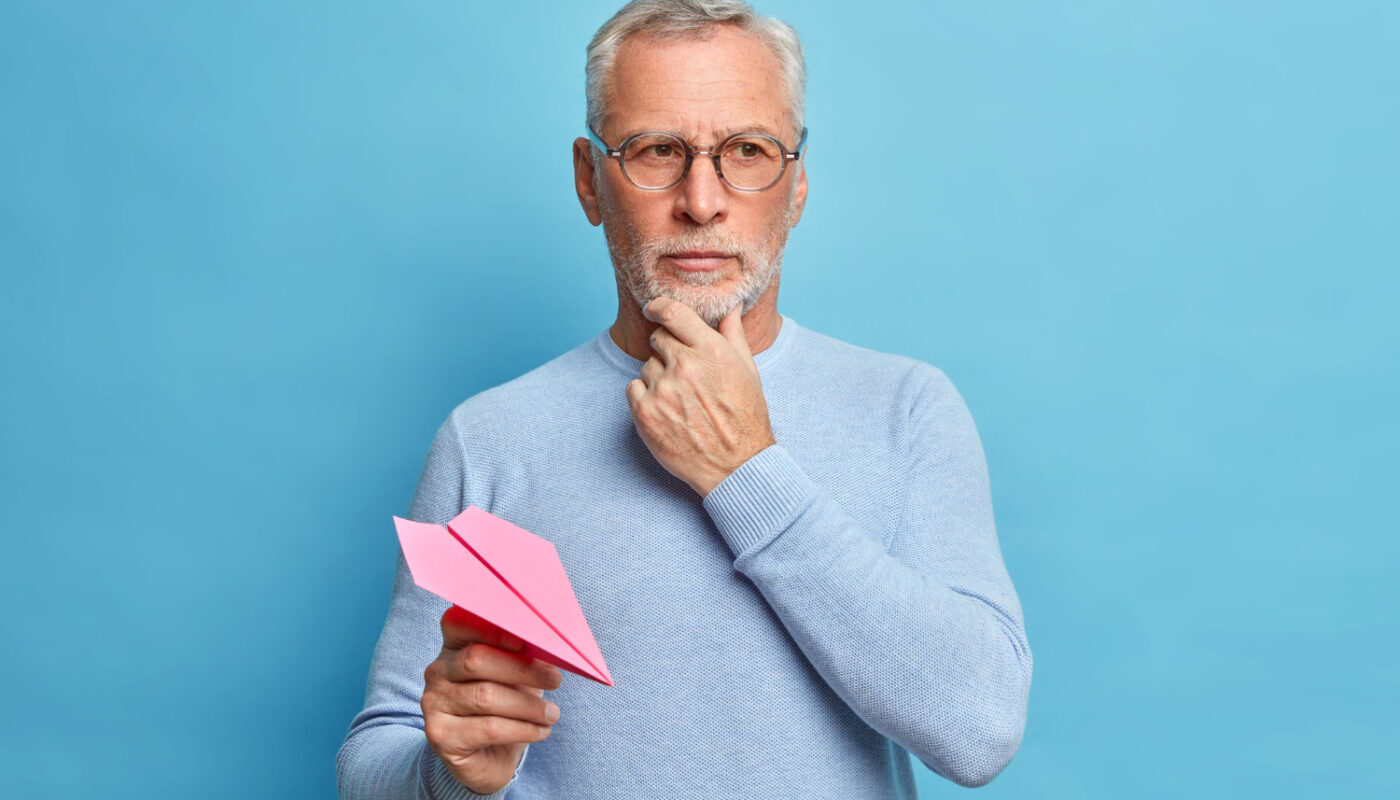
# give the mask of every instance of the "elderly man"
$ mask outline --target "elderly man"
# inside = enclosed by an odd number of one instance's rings
[[[780,262],[788,231],[801,218],[808,188],[802,161],[804,68],[797,36],[785,23],[755,16],[746,3],[715,0],[636,0],[601,27],[587,50],[588,136],[574,142],[575,185],[585,216],[604,230],[619,287],[617,322],[594,339],[517,379],[468,399],[451,412],[432,443],[409,516],[444,524],[471,503],[553,542],[616,683],[609,687],[528,657],[518,639],[416,587],[400,557],[389,614],[372,661],[365,708],[354,720],[337,760],[341,795],[348,798],[913,798],[916,794],[908,753],[959,785],[984,785],[1006,767],[1022,738],[1032,666],[1019,603],[999,554],[982,448],[958,391],[938,369],[915,360],[854,347],[801,327],[776,312]]]

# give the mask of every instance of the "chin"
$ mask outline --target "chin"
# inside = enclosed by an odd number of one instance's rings
[[[697,276],[710,279],[704,283],[654,271],[639,286],[633,286],[633,294],[640,308],[658,296],[667,296],[684,304],[693,310],[712,327],[717,326],[719,321],[734,307],[743,302],[743,285],[731,275],[707,275]]]
[[[733,293],[716,293],[685,291],[686,287],[680,287],[665,294],[690,307],[711,327],[716,327],[723,318],[735,307],[741,305],[742,298],[734,296]]]

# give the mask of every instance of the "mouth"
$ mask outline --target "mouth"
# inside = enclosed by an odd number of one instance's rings
[[[711,271],[723,268],[736,257],[719,251],[710,251],[690,251],[668,254],[664,257],[679,269],[689,271]]]

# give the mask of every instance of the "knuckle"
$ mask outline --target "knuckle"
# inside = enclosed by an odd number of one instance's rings
[[[431,714],[424,717],[424,730],[425,736],[429,744],[436,750],[440,749],[444,743],[445,739],[445,733],[443,729],[438,715]]]
[[[489,654],[485,646],[480,643],[471,643],[460,651],[460,662],[464,670],[471,675],[478,675],[488,666]]]
[[[504,737],[504,724],[502,719],[498,717],[484,717],[481,721],[481,733],[484,740],[490,742],[498,741]]]
[[[473,708],[482,711],[492,708],[497,698],[497,694],[493,683],[482,681],[473,684],[470,694],[470,702]]]

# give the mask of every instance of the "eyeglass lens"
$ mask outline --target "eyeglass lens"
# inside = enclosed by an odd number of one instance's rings
[[[628,178],[643,188],[665,188],[679,181],[686,166],[686,143],[678,137],[664,134],[646,134],[635,137],[624,144],[621,165]],[[740,136],[724,142],[720,157],[722,178],[738,189],[763,189],[774,183],[784,168],[783,152],[776,141],[763,136]]]

